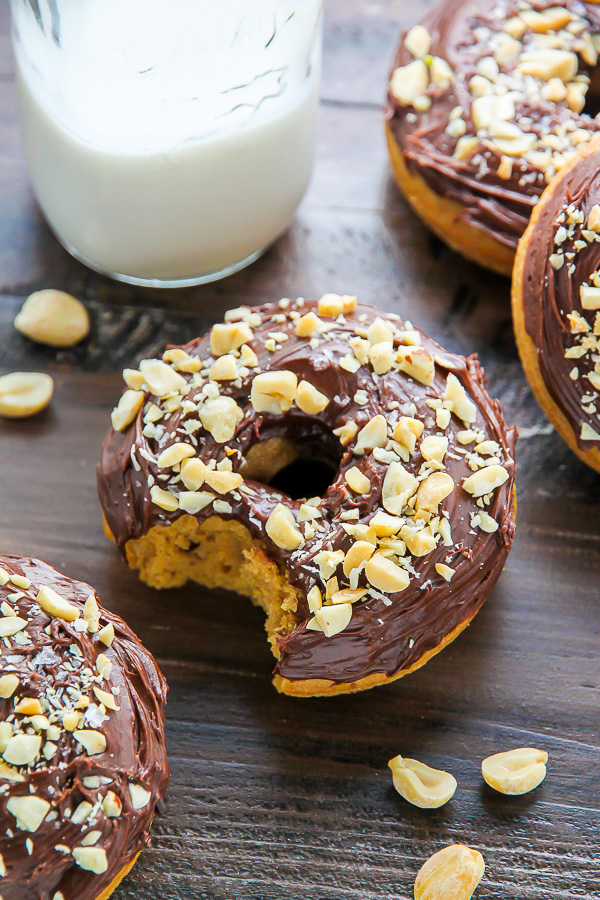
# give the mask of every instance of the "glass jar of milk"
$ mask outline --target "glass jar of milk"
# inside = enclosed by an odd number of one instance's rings
[[[228,275],[255,260],[288,226],[308,184],[313,163],[321,49],[321,0],[11,0],[17,80],[25,150],[34,191],[51,229],[72,254],[96,270],[127,282],[156,286],[178,286],[205,282]]]

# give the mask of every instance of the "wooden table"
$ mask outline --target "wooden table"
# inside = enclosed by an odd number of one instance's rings
[[[411,897],[415,875],[424,858],[447,843],[464,842],[481,849],[488,867],[479,897],[544,899],[600,897],[599,663],[600,606],[598,592],[600,479],[570,454],[535,405],[519,365],[511,328],[508,281],[472,266],[449,251],[411,214],[389,177],[381,112],[386,73],[398,33],[420,13],[412,3],[369,0],[327,0],[324,75],[317,164],[311,187],[290,232],[250,269],[212,286],[168,292],[134,289],[102,279],[71,259],[48,232],[31,195],[19,141],[5,1],[0,8],[0,316],[2,370],[49,370],[57,385],[50,411],[24,423],[0,422],[0,549],[39,557],[96,586],[107,605],[124,616],[158,658],[169,678],[168,739],[173,773],[164,813],[154,824],[152,845],[114,898],[136,900],[393,900]],[[140,584],[103,537],[95,487],[95,466],[110,410],[121,389],[120,368],[206,330],[228,307],[294,295],[317,296],[326,291],[348,292],[412,319],[452,351],[480,353],[492,393],[503,401],[507,419],[521,428],[518,456],[519,520],[515,545],[501,581],[471,628],[421,672],[391,686],[342,699],[303,701],[278,696],[270,684],[271,661],[259,612],[240,597],[190,588],[158,594]],[[93,317],[93,336],[76,350],[56,352],[33,345],[12,330],[13,317],[31,290],[52,285],[83,298]],[[481,781],[480,760],[491,752],[527,744],[550,752],[549,779],[532,795],[510,800],[492,792]],[[386,760],[400,752],[453,772],[460,783],[455,799],[440,811],[420,811],[407,805],[393,790]]]

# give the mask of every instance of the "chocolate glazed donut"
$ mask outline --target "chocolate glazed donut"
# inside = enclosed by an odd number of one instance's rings
[[[0,844],[1,896],[8,900],[106,900],[149,842],[149,830],[156,804],[165,792],[169,775],[164,732],[165,682],[153,659],[121,619],[100,607],[90,585],[70,580],[41,561],[10,556],[0,557],[0,633],[3,638],[0,659],[0,751]]]
[[[394,679],[422,665],[471,622],[502,570],[514,533],[514,456],[516,429],[505,426],[499,403],[489,398],[477,360],[450,354],[411,325],[346,296],[326,295],[318,303],[299,300],[231,311],[210,334],[124,373],[128,387],[113,415],[113,425],[104,442],[98,473],[99,494],[108,530],[128,563],[153,587],[170,587],[191,580],[244,593],[267,611],[267,629],[276,658],[275,685],[284,692],[305,696],[357,690]],[[300,465],[330,463],[330,485],[316,484]],[[281,479],[285,474],[293,489],[285,494]]]
[[[397,182],[418,213],[443,240],[469,258],[506,275],[511,272],[516,246],[545,187],[565,163],[598,132],[599,123],[584,111],[586,96],[596,74],[600,28],[600,9],[595,4],[569,0],[558,5],[555,0],[445,0],[403,38],[395,58],[388,88],[387,133],[391,159]]]
[[[520,355],[530,384],[538,401],[559,433],[581,459],[596,470],[600,470],[600,266],[600,138],[595,138],[560,174],[547,188],[519,245],[514,269],[512,294],[514,323]]]

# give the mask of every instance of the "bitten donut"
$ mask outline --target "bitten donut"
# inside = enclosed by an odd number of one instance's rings
[[[98,469],[99,491],[108,529],[126,559],[150,585],[161,588],[180,585],[190,579],[210,587],[222,586],[249,596],[267,612],[266,626],[276,658],[275,685],[288,694],[320,695],[359,690],[392,680],[422,665],[461,632],[476,613],[502,570],[514,532],[514,429],[505,427],[500,405],[485,392],[483,374],[476,360],[449,354],[407,322],[356,302],[356,298],[331,294],[316,302],[285,300],[260,307],[234,309],[209,334],[182,347],[168,349],[161,360],[145,360],[124,374],[128,387],[114,411]],[[330,463],[330,485],[324,490],[311,479],[309,460]],[[275,486],[286,472],[293,496]]]
[[[547,188],[519,245],[514,268],[512,294],[513,316],[518,347],[527,377],[539,403],[558,432],[580,458],[600,472],[600,136],[579,154]]]
[[[445,0],[404,36],[395,58],[388,89],[387,130],[388,144],[396,180],[413,207],[438,236],[463,255],[498,272],[510,275],[517,244],[547,183],[600,128],[597,120],[585,112],[586,95],[596,74],[600,33],[600,7],[575,0],[558,4],[553,0]]]
[[[69,579],[41,561],[10,556],[0,556],[0,696],[2,706],[0,720],[0,889],[2,900],[106,900],[134,864],[139,853],[149,842],[148,834],[156,803],[165,791],[169,776],[164,733],[165,682],[153,659],[121,619],[102,608],[92,587]]]

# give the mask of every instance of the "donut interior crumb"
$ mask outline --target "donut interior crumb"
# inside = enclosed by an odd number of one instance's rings
[[[274,655],[279,658],[276,636],[288,634],[297,624],[295,613],[298,603],[297,593],[276,563],[270,559],[261,543],[252,538],[249,531],[240,523],[214,516],[199,525],[194,516],[185,515],[169,526],[155,526],[143,537],[129,541],[126,546],[127,561],[130,567],[137,569],[142,580],[156,589],[180,587],[190,580],[208,588],[224,588],[250,598],[253,603],[263,609],[267,616],[265,626]]]

